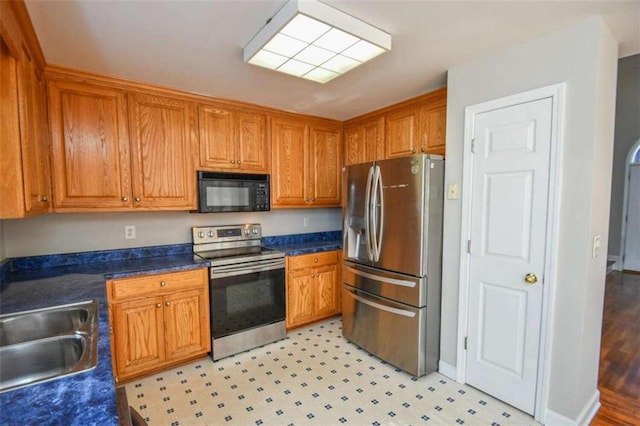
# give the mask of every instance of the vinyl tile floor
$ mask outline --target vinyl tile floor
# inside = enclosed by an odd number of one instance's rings
[[[342,337],[340,317],[289,332],[286,339],[214,362],[208,357],[125,385],[129,402],[150,425],[405,425],[423,424],[446,425],[539,425],[532,417],[473,388],[456,382],[438,373],[416,378],[371,355]]]

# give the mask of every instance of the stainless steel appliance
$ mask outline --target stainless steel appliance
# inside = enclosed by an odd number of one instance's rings
[[[444,162],[441,156],[421,155],[346,166],[344,173],[344,187],[346,203],[343,209],[343,290],[342,294],[343,336],[371,353],[416,376],[421,376],[437,369],[439,354],[442,232]]]
[[[210,261],[210,313],[212,340],[212,358],[215,360],[259,346],[286,338],[285,315],[285,266],[284,253],[261,246],[261,224],[246,224],[242,225],[199,227],[192,228],[194,254]]]
[[[202,213],[227,212],[270,211],[270,176],[266,174],[255,174],[223,173],[198,171],[198,211]]]

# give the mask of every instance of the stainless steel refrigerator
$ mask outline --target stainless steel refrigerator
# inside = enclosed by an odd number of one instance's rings
[[[441,156],[419,154],[407,157],[347,166],[344,171],[343,244],[342,332],[344,337],[378,357],[418,377],[437,370],[439,355],[443,196],[444,186],[444,162]]]

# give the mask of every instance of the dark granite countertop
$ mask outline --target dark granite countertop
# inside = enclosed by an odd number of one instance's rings
[[[207,267],[208,262],[185,253],[153,257],[137,257],[140,253],[132,249],[133,255],[118,256],[124,251],[111,251],[111,253],[119,252],[117,256],[102,256],[97,259],[117,259],[110,261],[94,262],[69,265],[67,256],[63,262],[57,262],[48,256],[39,256],[42,264],[50,266],[45,269],[18,269],[13,265],[4,268],[15,270],[4,274],[0,282],[0,313],[4,314],[95,299],[99,300],[99,321],[98,364],[94,369],[36,385],[0,393],[0,424],[77,425],[118,425],[115,389],[112,368],[105,280],[134,275],[169,272]],[[36,264],[35,258],[21,258],[19,267],[24,268]],[[76,256],[79,261],[87,262],[86,254]],[[61,263],[66,266],[55,266]]]
[[[304,234],[296,234],[281,236],[262,237],[262,245],[284,252],[286,256],[292,256],[327,251],[340,250],[342,247],[342,235],[341,231],[331,231],[327,232],[323,232]]]

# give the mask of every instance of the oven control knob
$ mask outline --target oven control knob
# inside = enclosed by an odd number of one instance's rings
[[[210,237],[214,237],[214,235],[215,235],[213,231],[209,231],[207,235]]]
[[[201,230],[198,234],[198,237],[203,238],[205,237],[205,233],[202,231]]]
[[[245,234],[248,235],[250,234],[250,230],[249,228],[245,228],[244,231]]]
[[[252,228],[252,233],[254,234],[258,234],[258,229],[256,228]]]

